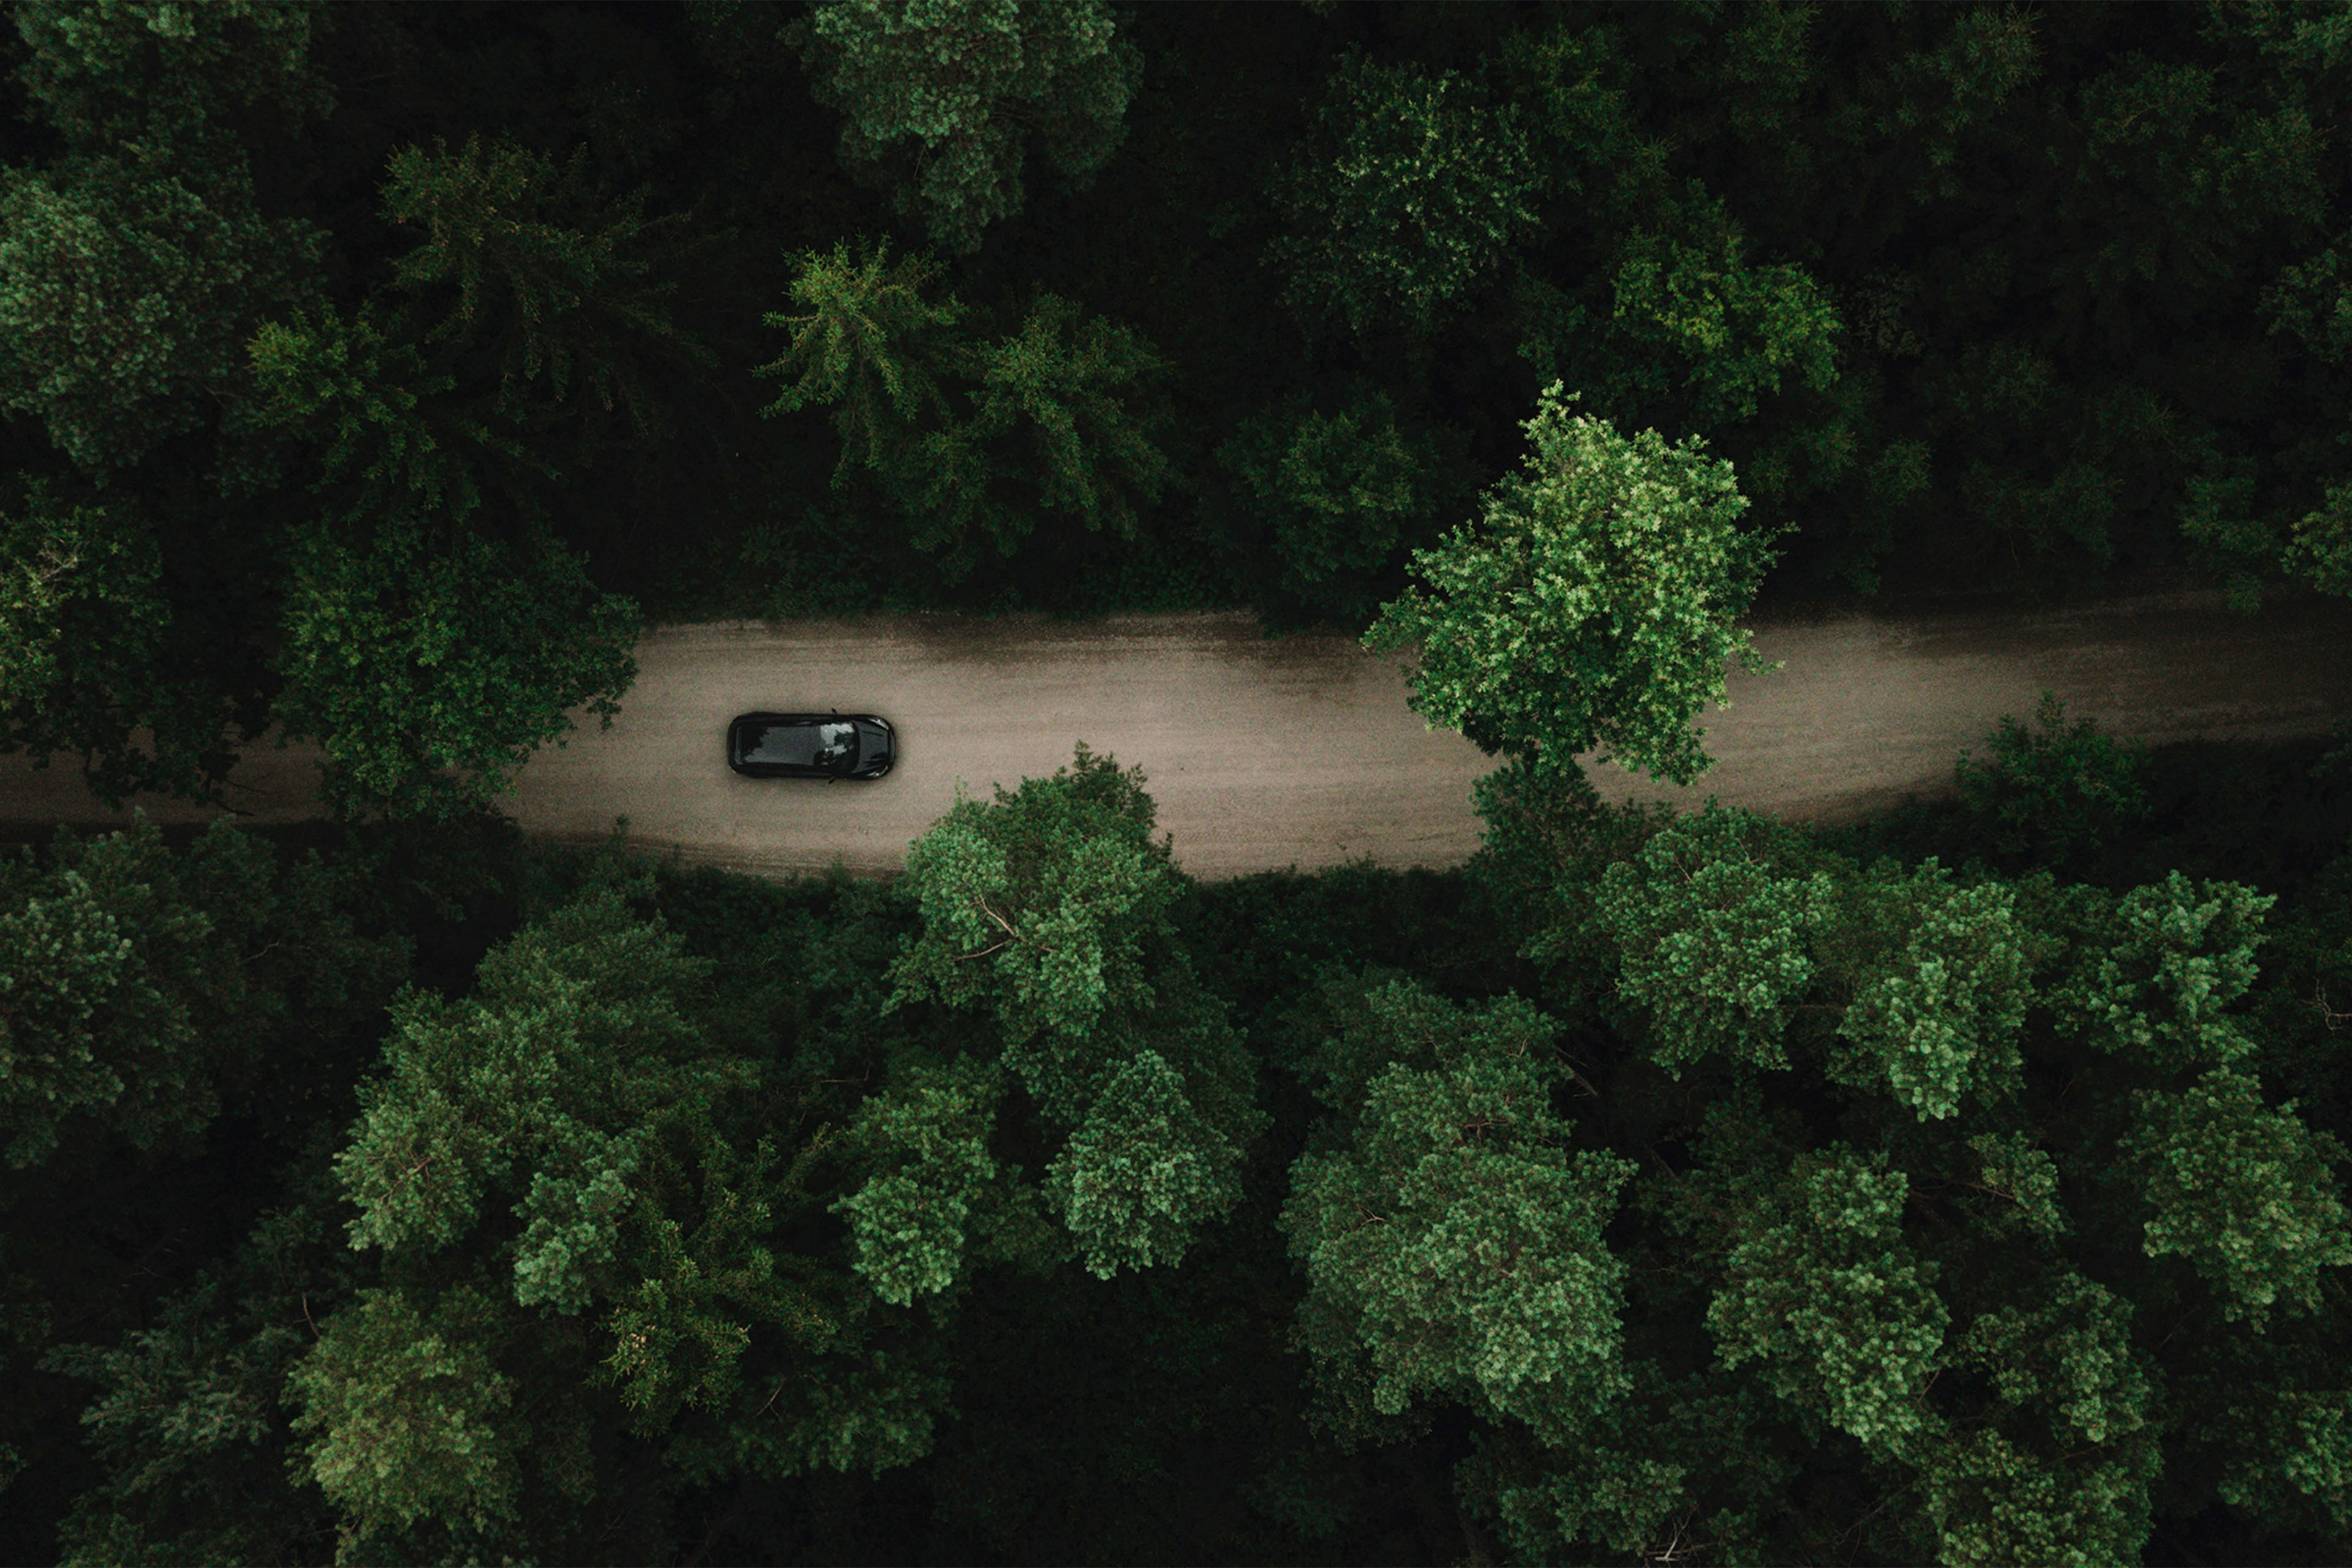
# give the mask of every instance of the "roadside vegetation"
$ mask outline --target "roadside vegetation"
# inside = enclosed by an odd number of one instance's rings
[[[2156,571],[2265,594],[2352,589],[2351,15],[2341,6],[1145,6],[1066,0],[430,7],[18,0],[0,135],[0,716],[10,748],[80,762],[101,795],[201,797],[271,727],[324,746],[331,816],[294,832],[47,834],[0,862],[0,1558],[14,1562],[2335,1562],[2352,1551],[2352,1227],[2342,1184],[2352,1131],[2352,785],[2340,746],[2134,748],[2049,700],[1957,761],[1954,795],[1837,830],[1601,803],[1580,755],[1692,782],[1747,612],[1775,593],[2074,592]],[[647,616],[1210,605],[1420,650],[1409,700],[1488,751],[1484,849],[1462,870],[1188,879],[1156,834],[1149,779],[1096,753],[941,816],[890,881],[763,881],[523,841],[498,802],[531,750],[624,701]]]

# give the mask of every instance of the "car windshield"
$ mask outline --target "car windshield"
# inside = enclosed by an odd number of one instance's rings
[[[759,734],[755,742],[746,752],[742,761],[751,763],[840,768],[854,766],[857,756],[857,733],[855,725],[845,721],[768,725]]]

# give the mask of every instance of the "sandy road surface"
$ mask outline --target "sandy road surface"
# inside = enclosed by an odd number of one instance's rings
[[[1430,733],[1408,709],[1396,663],[1332,637],[1263,638],[1238,616],[1126,617],[1081,625],[919,616],[862,623],[672,626],[651,631],[637,649],[642,672],[613,731],[586,731],[524,769],[515,809],[526,830],[561,837],[601,837],[622,814],[639,843],[749,871],[887,870],[963,785],[977,794],[1066,763],[1076,741],[1144,766],[1181,864],[1207,878],[1369,857],[1396,866],[1458,864],[1477,841],[1467,791],[1489,762],[1456,735]],[[1705,719],[1718,767],[1696,790],[1676,792],[1602,770],[1609,793],[1696,800],[1706,794],[1787,816],[1841,816],[1948,785],[1952,759],[2005,712],[2025,713],[2045,688],[2116,731],[2148,739],[2268,738],[2322,732],[2352,710],[2352,609],[2329,604],[2276,605],[2251,620],[2231,615],[2216,594],[2116,600],[2073,610],[1834,617],[1760,625],[1757,646],[1786,667],[1769,677],[1734,676],[1732,709]],[[866,785],[742,780],[722,765],[721,731],[738,710],[803,706],[880,712],[898,725],[903,760],[892,776]],[[106,821],[62,761],[43,775],[0,758],[0,819]],[[311,775],[306,753],[259,749],[235,774],[231,797],[260,821],[303,813]],[[207,815],[161,805],[159,818]]]

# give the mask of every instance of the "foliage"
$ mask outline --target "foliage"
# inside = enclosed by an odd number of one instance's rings
[[[2084,718],[2069,726],[2063,722],[2064,705],[2045,691],[2034,713],[2034,730],[2004,714],[1988,742],[1990,757],[1982,763],[1964,752],[1955,772],[1961,797],[1988,846],[2004,856],[2029,855],[2038,862],[2061,863],[2071,856],[2096,849],[2118,827],[2146,816],[2145,749],[2100,734],[2095,720]]]
[[[2305,1337],[2342,1309],[2329,1279],[2352,1247],[2336,1172],[2342,1146],[2263,1090],[2242,1010],[2267,901],[2238,887],[2171,879],[2117,896],[2036,876],[2011,884],[1888,861],[1863,867],[1746,816],[1712,807],[1696,816],[1559,837],[1551,863],[1567,888],[1549,918],[1584,923],[1585,936],[1540,938],[1544,953],[1591,955],[1601,973],[1561,973],[1572,1005],[1631,1014],[1603,1125],[1660,1156],[1630,1194],[1640,1223],[1624,1231],[1629,1413],[1578,1443],[1503,1424],[1464,1481],[1518,1552],[1697,1538],[1773,1557],[1817,1530],[1865,1530],[1877,1552],[1952,1561],[2052,1552],[2103,1561],[2138,1552],[2157,1510],[2187,1502],[2159,1450],[2228,1423],[2204,1369],[2225,1358],[2252,1386],[2293,1385]],[[1852,1505],[1774,1518],[1801,1474],[1817,1470],[1862,1487]],[[1611,1437],[1646,1420],[1664,1434],[1639,1462]],[[1715,1428],[1681,1426],[1665,1409],[1696,1401],[1718,1413]],[[1776,1445],[1790,1468],[1762,1477],[1742,1445]]]
[[[1170,465],[1153,440],[1154,411],[1140,395],[1153,375],[1166,367],[1132,331],[1052,294],[1040,294],[1015,332],[977,349],[972,359],[970,417],[935,431],[915,454],[928,475],[919,504],[925,517],[915,538],[919,548],[983,532],[1005,554],[1030,532],[1037,509],[1073,517],[1089,530],[1132,534],[1137,526],[1136,502],[1157,500],[1171,474]]]
[[[920,220],[929,238],[959,253],[975,250],[986,227],[1019,211],[1024,200],[1023,172],[1029,138],[1065,179],[1083,188],[1118,147],[1140,62],[1098,0],[830,0],[783,31],[811,72],[818,99],[849,115],[841,138],[842,163],[861,180],[885,191],[900,216]]]
[[[24,486],[20,502],[0,518],[0,557],[8,573],[5,599],[0,599],[0,711],[5,712],[7,747],[27,751],[40,767],[58,751],[82,753],[84,779],[99,797],[116,806],[141,788],[201,796],[229,766],[227,718],[215,694],[173,664],[173,612],[162,581],[161,552],[131,505],[66,502],[57,488],[32,479]]]
[[[333,1167],[358,1215],[348,1227],[354,1248],[383,1255],[387,1286],[361,1291],[289,1376],[303,1462],[356,1538],[521,1542],[570,1530],[551,1512],[604,1496],[630,1510],[716,1460],[780,1477],[815,1463],[842,1468],[904,1463],[928,1445],[935,1387],[858,1326],[873,1300],[818,1258],[783,1250],[779,1233],[814,1201],[804,1188],[828,1139],[794,1129],[793,1099],[753,1060],[716,1047],[697,1021],[714,1013],[706,961],[685,954],[679,935],[630,915],[615,885],[595,884],[484,960],[475,994],[460,1003],[412,993],[396,1005],[382,1077],[362,1089],[362,1112]],[[650,1442],[670,1478],[634,1476],[624,1456]]]
[[[385,216],[425,231],[419,243],[394,265],[395,285],[424,300],[444,294],[454,284],[457,299],[423,341],[470,338],[497,352],[501,399],[510,408],[526,402],[525,387],[545,377],[545,419],[624,406],[640,437],[663,428],[665,415],[639,360],[650,350],[708,369],[716,356],[677,326],[669,309],[677,283],[666,273],[688,244],[684,215],[645,217],[646,188],[613,199],[592,186],[582,148],[561,169],[542,154],[504,141],[486,144],[477,136],[457,152],[409,146],[393,154],[384,188]]]
[[[299,220],[265,220],[257,210],[249,184],[226,175],[203,192],[152,160],[103,156],[75,160],[41,174],[10,170],[0,188],[0,406],[40,416],[56,445],[83,468],[100,476],[135,464],[161,440],[200,424],[206,399],[226,391],[238,367],[242,344],[265,315],[301,297],[301,268],[317,261],[320,237]]]
[[[1285,299],[1309,321],[1339,314],[1358,335],[1393,318],[1425,329],[1440,306],[1462,297],[1494,269],[1503,254],[1536,219],[1529,202],[1538,185],[1530,151],[1509,105],[1489,106],[1474,86],[1449,71],[1432,78],[1412,68],[1387,66],[1353,52],[1341,56],[1326,80],[1310,139],[1286,171],[1277,193],[1290,228],[1268,248],[1266,259],[1290,275]]]
[[[0,869],[14,943],[9,1131],[30,1158],[0,1173],[0,1556],[11,1561],[2340,1561],[2352,1523],[2345,1342],[2343,789],[2294,747],[2130,751],[2059,716],[2004,728],[1945,801],[1876,827],[1800,836],[1731,813],[1606,810],[1560,748],[1697,765],[1688,737],[1752,590],[2067,593],[2190,567],[2252,605],[2275,587],[2346,585],[2347,28],[2328,6],[1169,7],[982,4],[415,8],[30,0],[16,6],[0,333],[0,707],[27,750],[76,752],[105,789],[205,792],[278,700],[335,731],[350,800],[439,810],[479,798],[572,697],[618,699],[619,594],[669,619],[869,604],[984,611],[1227,605],[1362,626],[1481,484],[1479,606],[1427,580],[1420,638],[1465,626],[1458,718],[1502,752],[1475,875],[1344,868],[1200,885],[1155,855],[1139,795],[1048,780],[950,816],[918,881],[773,884],[504,843],[480,818],[310,825],[319,865],[226,835],[186,850],[82,845]],[[1623,537],[1584,516],[1554,599],[1517,420],[1555,380],[1602,426],[1685,447],[1688,530]],[[333,1155],[431,1146],[453,1184],[351,1204]],[[420,985],[387,1044],[380,1003],[413,941]],[[895,211],[940,258],[872,243]]]
[[[1621,953],[1616,990],[1623,1001],[1644,1011],[1652,1024],[1651,1058],[1674,1074],[1686,1062],[1715,1053],[1763,1067],[1784,1067],[1785,1004],[1813,981],[1807,933],[1826,917],[1833,891],[1825,872],[1806,878],[1778,875],[1750,847],[1768,833],[1755,818],[1711,808],[1671,826],[1650,839],[1633,858],[1608,866],[1594,900],[1594,914]]]
[[[270,1054],[307,1027],[328,1033],[338,1016],[371,1004],[398,948],[357,934],[335,876],[316,859],[282,867],[265,846],[218,822],[182,855],[167,850],[158,830],[142,816],[136,827],[85,842],[62,830],[44,863],[22,858],[0,868],[0,1108],[8,1165],[18,1169],[45,1161],[94,1121],[110,1137],[139,1149],[190,1142],[220,1111],[225,1093],[247,1088]]]
[[[909,1001],[936,997],[951,1005],[987,1005],[1015,1046],[1045,1034],[1083,1038],[1124,1011],[1149,1008],[1155,999],[1148,979],[1147,947],[1163,931],[1178,886],[1168,846],[1150,838],[1154,812],[1139,769],[1126,770],[1080,747],[1074,764],[1047,780],[1025,780],[1017,792],[999,788],[992,803],[962,799],[908,850],[906,883],[923,917],[923,931],[892,966],[896,993]],[[1050,1103],[1073,1108],[1083,1085],[1059,1077],[1037,1089]]]
[[[286,1378],[317,1336],[314,1318],[329,1314],[351,1296],[352,1269],[348,1252],[329,1241],[324,1193],[308,1192],[300,1201],[267,1215],[230,1256],[213,1264],[189,1289],[166,1300],[149,1325],[124,1335],[120,1344],[61,1346],[45,1364],[100,1386],[82,1420],[107,1477],[79,1497],[60,1528],[61,1562],[92,1565],[132,1558],[315,1562],[331,1556],[334,1515],[317,1489],[290,1479],[283,1456],[290,1433],[280,1399]]]
[[[293,119],[327,112],[333,98],[310,55],[311,45],[329,24],[325,7],[300,0],[228,0],[193,7],[158,0],[96,0],[92,5],[31,0],[11,8],[16,27],[27,50],[18,73],[40,113],[72,141],[86,145],[216,136],[238,110],[267,102]]]
[[[1630,239],[1615,276],[1614,320],[1630,340],[1628,374],[1611,378],[1613,396],[1639,395],[1644,381],[1675,362],[1687,366],[1674,395],[1698,427],[1715,429],[1756,417],[1763,399],[1781,391],[1785,375],[1819,393],[1836,381],[1835,345],[1841,323],[1824,289],[1801,268],[1788,263],[1759,268],[1744,264],[1742,235],[1717,208],[1693,244],[1670,234],[1640,234]]]
[[[1330,606],[1361,625],[1373,613],[1375,599],[1369,584],[1407,542],[1433,531],[1441,508],[1454,500],[1445,456],[1433,434],[1400,421],[1397,408],[1386,395],[1361,382],[1328,414],[1304,395],[1288,398],[1249,421],[1216,451],[1217,461],[1235,480],[1241,506],[1268,531],[1283,570],[1279,586],[1307,603]]]
[[[909,849],[905,883],[923,921],[891,966],[891,1007],[933,999],[994,1016],[993,1070],[1017,1081],[1063,1142],[1047,1167],[1045,1193],[1091,1271],[1101,1277],[1181,1258],[1198,1226],[1228,1212],[1239,1197],[1235,1168],[1263,1121],[1252,1104],[1254,1070],[1217,1004],[1201,992],[1174,941],[1170,913],[1181,888],[1166,844],[1150,839],[1153,807],[1139,773],[1080,747],[1071,766],[996,795],[992,804],[962,799]],[[907,1175],[877,1174],[846,1205],[858,1216],[862,1269],[881,1279],[920,1279],[940,1290],[957,1275],[962,1209],[996,1168],[984,1152],[988,1121],[962,1109],[954,1149],[924,1139],[923,1218],[915,1224]],[[914,1250],[901,1260],[887,1251],[881,1216],[904,1215],[895,1241]],[[960,1091],[965,1107],[1002,1092],[986,1073]],[[1033,1201],[1007,1187],[990,1201],[1011,1214]],[[917,1076],[895,1093],[929,1098],[941,1092]],[[906,1098],[891,1118],[911,1117],[919,1100]]]
[[[1035,529],[1040,511],[1071,517],[1089,531],[1136,532],[1139,505],[1158,500],[1172,471],[1157,441],[1162,413],[1150,393],[1166,364],[1131,331],[1051,293],[1039,292],[1016,331],[989,342],[959,331],[966,310],[953,295],[936,302],[923,298],[940,269],[912,256],[887,265],[887,247],[877,243],[861,261],[845,247],[797,258],[792,299],[811,308],[803,315],[771,313],[768,323],[792,331],[791,349],[758,374],[794,377],[766,414],[831,404],[844,447],[833,478],[840,489],[858,464],[872,475],[883,502],[905,519],[915,549],[937,555],[951,578],[971,573],[982,540],[1010,556]]]
[[[787,353],[754,374],[794,378],[762,412],[771,416],[831,405],[843,446],[834,481],[838,488],[855,461],[878,472],[895,460],[927,410],[948,411],[939,374],[960,361],[965,345],[954,330],[965,315],[964,306],[951,297],[937,303],[924,298],[940,268],[918,255],[889,261],[887,241],[878,241],[859,259],[845,241],[824,255],[812,251],[795,258],[788,296],[803,313],[769,312],[765,323],[792,332]]]
[[[488,1303],[455,1292],[426,1319],[398,1291],[365,1290],[354,1305],[335,1315],[289,1377],[289,1390],[304,1405],[293,1430],[320,1433],[307,1450],[313,1479],[362,1540],[427,1517],[462,1523],[479,1532],[513,1510],[512,1441],[501,1439],[497,1419],[513,1402],[514,1384],[497,1373],[478,1342]]]
[[[1486,495],[1479,524],[1455,529],[1438,548],[1414,552],[1414,567],[1427,584],[1389,605],[1365,641],[1376,650],[1420,645],[1412,682],[1414,708],[1434,726],[1458,727],[1485,748],[1559,770],[1595,747],[1671,782],[1687,783],[1708,764],[1690,721],[1707,700],[1722,701],[1728,659],[1758,672],[1766,668],[1732,622],[1749,605],[1769,559],[1765,540],[1736,528],[1744,505],[1727,464],[1706,458],[1696,438],[1670,447],[1654,430],[1628,439],[1601,420],[1569,413],[1570,397],[1554,383],[1525,426],[1532,447],[1519,474],[1507,476]]]
[[[347,806],[372,805],[395,816],[447,816],[484,806],[507,789],[534,748],[568,732],[571,710],[584,707],[608,726],[635,672],[635,606],[621,595],[597,594],[579,559],[542,533],[509,544],[477,537],[441,538],[414,522],[393,521],[363,544],[328,536],[304,541],[288,607],[278,716],[291,731],[320,737],[326,752],[328,798]]]
[[[1528,1423],[1555,1441],[1568,1440],[1627,1388],[1622,1356],[1622,1268],[1601,1236],[1633,1165],[1607,1154],[1570,1152],[1573,1130],[1549,1111],[1548,1089],[1559,1079],[1550,1021],[1515,997],[1468,1016],[1401,981],[1364,997],[1390,1062],[1366,1085],[1344,1149],[1299,1158],[1283,1222],[1309,1282],[1297,1338],[1317,1360],[1346,1366],[1369,1358],[1369,1403],[1380,1415],[1395,1416],[1417,1397],[1435,1395]]]

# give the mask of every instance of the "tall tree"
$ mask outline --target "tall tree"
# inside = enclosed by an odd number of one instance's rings
[[[423,231],[417,244],[394,262],[394,286],[442,317],[423,331],[426,344],[456,340],[496,362],[501,404],[536,424],[560,420],[578,426],[581,454],[593,454],[598,416],[622,407],[639,437],[656,434],[666,424],[648,361],[708,368],[716,355],[676,323],[669,306],[677,286],[670,266],[697,242],[685,214],[645,216],[646,188],[615,198],[593,188],[582,148],[561,167],[542,154],[510,142],[473,138],[454,154],[444,143],[400,148],[390,161],[384,189],[385,216]]]
[[[853,1277],[786,1241],[821,1196],[810,1191],[828,1141],[805,1122],[794,1090],[710,1038],[698,1022],[726,1005],[704,988],[709,968],[658,921],[634,918],[613,884],[591,888],[484,961],[475,994],[460,1003],[413,993],[396,1007],[383,1068],[335,1163],[354,1247],[382,1264],[286,1375],[301,1465],[336,1510],[350,1541],[402,1555],[458,1547],[587,1550],[602,1532],[637,1555],[667,1552],[662,1500],[696,1478],[746,1472],[776,1480],[812,1466],[878,1468],[911,1459],[927,1446],[939,1388],[920,1363],[877,1335],[874,1297]]]
[[[1290,229],[1269,247],[1266,258],[1290,274],[1286,299],[1310,321],[1337,314],[1359,335],[1392,320],[1426,329],[1437,310],[1492,275],[1510,245],[1534,226],[1537,174],[1529,147],[1511,107],[1486,103],[1476,86],[1448,71],[1433,79],[1410,67],[1387,66],[1353,52],[1341,57],[1325,85],[1312,135],[1283,174],[1276,191]]]
[[[142,510],[126,499],[69,504],[61,487],[28,479],[0,514],[0,568],[7,574],[0,608],[0,745],[26,752],[44,768],[55,752],[80,753],[85,780],[99,797],[116,806],[143,789],[201,798],[233,764],[228,731],[239,720],[247,737],[261,729],[260,698],[247,690],[240,712],[229,712],[193,629],[175,616],[164,581],[163,557]]]
[[[873,1102],[859,1127],[877,1173],[845,1203],[863,1269],[895,1296],[947,1289],[964,1267],[964,1215],[984,1209],[989,1255],[1049,1262],[1072,1249],[1097,1276],[1180,1260],[1199,1228],[1234,1207],[1242,1152],[1261,1129],[1251,1064],[1220,1005],[1202,990],[1175,939],[1169,913],[1181,887],[1165,844],[1151,841],[1153,807],[1139,773],[1080,747],[1073,765],[984,802],[962,800],[910,849],[906,881],[923,923],[892,966],[894,1007],[929,1000],[992,1016],[995,1029],[965,1048],[952,1070],[912,1069]],[[989,1152],[999,1104],[1013,1084],[1024,1090],[1041,1125],[1022,1134],[1059,1145],[1045,1165],[1043,1193]],[[1060,1221],[1062,1240],[1021,1219],[1043,1208]]]
[[[841,142],[842,162],[856,177],[887,192],[899,216],[919,221],[929,237],[956,252],[975,251],[987,226],[1019,211],[1024,199],[1023,174],[1030,139],[1066,183],[1083,189],[1118,147],[1140,60],[1098,0],[828,0],[783,33],[809,69],[819,100],[848,114]]]
[[[2156,1506],[2294,1495],[2292,1516],[2342,1532],[2342,1446],[2322,1419],[2294,1418],[2267,1447],[2236,1436],[2251,1410],[2341,1409],[2340,1377],[2309,1382],[2312,1349],[2339,1331],[2352,1228],[2337,1179],[2343,1149],[2262,1084],[2263,1047],[2242,1009],[2269,900],[2236,885],[2172,879],[2118,896],[2036,877],[2012,884],[1883,861],[1868,868],[1759,820],[1716,808],[1685,818],[1610,813],[1612,831],[1570,833],[1547,868],[1562,880],[1553,931],[1531,947],[1552,963],[1563,1006],[1606,1027],[1578,1049],[1599,1137],[1646,1160],[1615,1237],[1627,1286],[1622,1399],[1581,1400],[1562,1427],[1466,1390],[1471,1358],[1449,1355],[1456,1388],[1420,1396],[1488,1413],[1461,1485],[1513,1552],[1530,1556],[1698,1546],[1782,1557],[1840,1537],[1867,1554],[1956,1561],[2021,1557],[2128,1560],[2145,1544]],[[1526,1212],[1493,1186],[1496,1211],[1449,1229],[1474,1236]],[[2232,1479],[2169,1455],[2231,1450]],[[1376,1053],[1358,1057],[1341,1084],[1371,1078]],[[1793,1500],[1831,1474],[1837,1492]]]
[[[1466,492],[1459,453],[1446,450],[1445,435],[1401,418],[1392,399],[1360,381],[1328,407],[1297,394],[1249,420],[1214,452],[1218,465],[1234,479],[1234,508],[1269,536],[1284,569],[1280,588],[1314,610],[1363,626],[1377,610],[1374,581],[1411,540],[1434,534],[1444,510]]]
[[[887,247],[877,244],[860,260],[845,247],[797,258],[792,297],[805,311],[771,314],[768,321],[793,333],[788,351],[756,373],[790,379],[768,415],[830,405],[844,445],[834,481],[843,487],[857,465],[870,475],[880,500],[904,520],[914,547],[937,555],[951,579],[968,575],[985,547],[1010,557],[1034,531],[1041,511],[1129,538],[1139,529],[1139,506],[1158,500],[1172,475],[1159,444],[1165,413],[1158,393],[1166,364],[1134,331],[1042,290],[1015,331],[989,340],[965,331],[966,308],[954,297],[926,299],[940,269],[914,256],[888,263]]]
[[[754,374],[790,379],[762,413],[771,416],[828,405],[843,447],[833,478],[836,488],[845,482],[853,461],[878,475],[902,462],[911,436],[950,411],[941,378],[962,363],[970,349],[958,329],[967,311],[956,298],[927,299],[941,270],[937,263],[917,254],[890,258],[887,241],[877,241],[859,258],[845,240],[825,255],[812,251],[794,257],[787,298],[802,310],[768,312],[766,324],[790,331],[791,344],[778,359],[755,369]]]
[[[74,158],[41,174],[11,170],[0,186],[0,406],[39,415],[57,447],[98,477],[135,464],[163,439],[205,423],[211,402],[231,391],[240,367],[242,344],[267,315],[305,299],[320,252],[320,235],[306,222],[262,219],[240,170],[222,171],[200,192],[157,157]]]
[[[330,314],[270,328],[252,344],[262,426],[306,437],[319,465],[322,512],[291,542],[276,716],[293,733],[318,737],[328,753],[330,795],[341,805],[446,816],[496,800],[535,747],[569,731],[568,710],[584,704],[608,725],[631,679],[638,612],[632,600],[594,589],[578,556],[536,521],[529,481],[546,471],[478,390],[472,400],[365,309],[349,322]]]
[[[1571,397],[1553,384],[1525,426],[1532,447],[1519,473],[1504,477],[1485,498],[1480,522],[1455,529],[1438,548],[1414,552],[1414,567],[1427,583],[1389,605],[1364,640],[1376,650],[1417,647],[1413,705],[1432,724],[1459,728],[1487,750],[1557,772],[1572,768],[1574,755],[1598,747],[1633,766],[1685,784],[1708,764],[1691,721],[1707,700],[1722,701],[1729,660],[1764,669],[1734,621],[1750,604],[1769,558],[1767,540],[1737,527],[1745,505],[1727,463],[1707,458],[1697,437],[1669,447],[1654,430],[1628,439],[1600,419],[1570,414]]]

